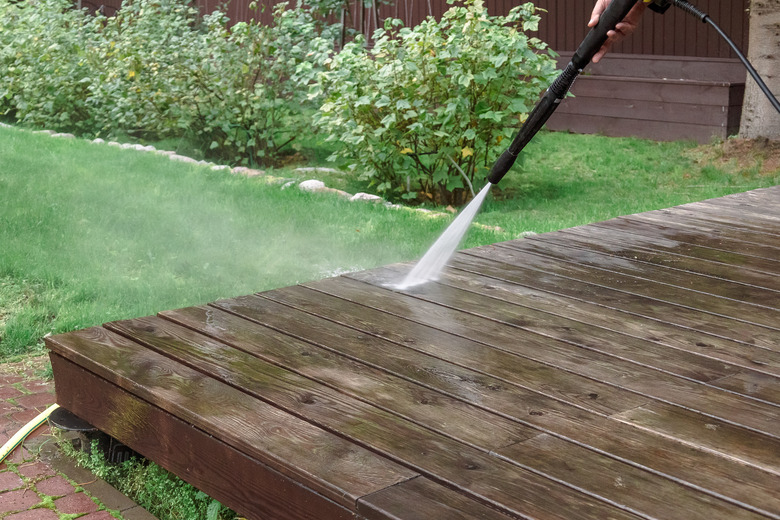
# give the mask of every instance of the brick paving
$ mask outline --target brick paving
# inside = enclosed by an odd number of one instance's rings
[[[110,520],[116,518],[127,520],[155,520],[154,517],[107,484],[81,468],[77,468],[60,454],[54,443],[48,425],[44,424],[37,430],[0,465],[0,520],[57,520],[63,515],[72,515],[79,520]],[[42,360],[31,362],[0,364],[0,445],[2,445],[28,422],[55,402],[54,385],[38,375]]]

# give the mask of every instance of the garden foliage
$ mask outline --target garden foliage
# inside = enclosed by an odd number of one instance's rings
[[[34,3],[0,0],[0,74],[4,79],[0,91],[0,113],[29,125],[104,137],[124,135],[154,139],[184,135],[201,144],[213,156],[235,163],[273,162],[301,130],[311,125],[303,114],[314,109],[306,96],[306,87],[333,49],[333,29],[316,21],[304,8],[290,9],[281,4],[274,9],[272,25],[244,21],[231,26],[224,14],[218,11],[203,17],[184,0],[128,0],[115,17],[94,16],[75,10],[69,0],[40,0]]]
[[[211,157],[232,164],[275,164],[297,136],[313,133],[312,113],[317,127],[340,146],[335,155],[349,158],[354,168],[380,192],[409,199],[426,196],[439,202],[460,204],[468,199],[467,185],[483,180],[490,165],[554,73],[554,54],[539,40],[525,34],[536,29],[540,17],[531,2],[514,8],[507,16],[489,16],[481,0],[469,0],[448,10],[439,22],[431,17],[414,28],[401,27],[401,21],[391,19],[375,35],[371,50],[360,35],[337,54],[333,51],[339,28],[311,14],[334,10],[342,0],[318,0],[313,7],[276,5],[271,25],[245,21],[232,25],[220,10],[202,17],[187,0],[127,0],[115,16],[91,15],[74,8],[71,0],[0,1],[0,116],[29,126],[107,138],[124,137],[151,140],[185,137]]]
[[[399,20],[390,20],[374,35],[375,45],[369,50],[359,38],[333,58],[312,90],[312,96],[325,95],[317,123],[332,139],[346,143],[334,155],[346,158],[380,190],[412,199],[422,196],[441,202],[459,204],[468,199],[468,183],[482,182],[494,160],[525,117],[540,93],[555,77],[554,53],[539,39],[527,36],[525,31],[536,31],[540,18],[531,2],[514,7],[507,16],[489,16],[482,0],[466,0],[463,5],[450,8],[439,21],[429,18],[414,28],[402,27]]]

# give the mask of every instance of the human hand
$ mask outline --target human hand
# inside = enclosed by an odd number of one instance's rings
[[[634,31],[637,27],[640,19],[646,7],[644,1],[638,1],[622,21],[617,24],[614,30],[611,30],[607,32],[608,39],[600,49],[594,56],[592,60],[595,64],[608,52],[612,45],[620,41]],[[600,16],[604,11],[612,0],[597,0],[588,23],[588,27],[593,27],[598,23]]]

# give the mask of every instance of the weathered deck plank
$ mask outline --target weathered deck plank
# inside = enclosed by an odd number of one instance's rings
[[[327,283],[329,292],[354,301],[358,297],[365,305],[399,314],[403,318],[446,330],[462,327],[458,334],[475,341],[486,342],[494,348],[525,358],[537,361],[605,384],[630,390],[634,395],[694,409],[725,421],[735,423],[765,434],[778,437],[776,407],[756,401],[742,399],[729,393],[673,376],[638,363],[632,363],[620,358],[606,355],[587,345],[585,334],[576,338],[568,336],[572,329],[549,327],[536,321],[536,315],[529,317],[530,310],[477,294],[438,284],[430,284],[412,297],[365,290],[357,283],[340,280],[336,283],[324,281],[315,285],[321,287]],[[388,279],[380,269],[353,276],[370,279],[381,285]],[[447,304],[446,313],[442,312],[443,304]]]
[[[694,257],[670,252],[669,246],[665,249],[656,242],[652,247],[648,247],[648,239],[637,240],[633,235],[606,228],[592,227],[571,228],[548,238],[557,244],[584,249],[641,263],[646,263],[658,267],[664,267],[676,271],[675,275],[685,276],[689,273],[759,287],[780,292],[780,282],[773,277],[770,265],[761,270],[761,264],[768,263],[747,256],[736,254],[717,254],[717,260],[709,261]]]
[[[409,267],[397,265],[118,322],[48,338],[59,403],[254,520],[281,519],[449,520],[470,519],[776,519],[780,516],[780,186],[638,215],[458,253],[438,281],[404,291],[389,288]]]
[[[708,307],[719,309],[721,314],[742,319],[751,318],[759,324],[775,327],[779,326],[775,320],[777,311],[778,293],[759,286],[749,286],[721,279],[717,280],[691,272],[683,273],[650,264],[646,264],[576,247],[576,241],[570,246],[559,245],[554,232],[553,237],[541,243],[537,240],[528,240],[517,242],[507,242],[502,247],[517,249],[523,252],[561,261],[563,268],[568,268],[570,264],[588,268],[581,271],[583,278],[598,280],[607,277],[618,277],[623,286],[645,293],[660,293],[666,295],[674,294],[677,299],[695,307],[706,301]]]
[[[624,231],[641,237],[640,243],[647,247],[657,245],[659,241],[671,241],[673,247],[662,249],[667,252],[682,254],[710,260],[729,259],[732,254],[736,258],[751,257],[744,262],[754,262],[757,270],[772,273],[776,271],[780,253],[777,248],[724,237],[717,233],[715,228],[699,230],[684,226],[676,225],[670,222],[641,218],[640,214],[592,224],[595,227]]]
[[[780,238],[776,235],[753,230],[743,227],[736,227],[723,222],[714,222],[710,219],[698,216],[695,212],[683,211],[658,210],[631,216],[634,218],[671,226],[675,226],[700,232],[707,240],[711,237],[722,238],[744,242],[771,250],[780,250]]]
[[[762,306],[739,301],[736,294],[730,298],[719,295],[715,296],[681,287],[625,274],[606,268],[595,268],[572,261],[553,262],[553,257],[518,248],[517,243],[499,245],[495,247],[476,248],[470,253],[510,264],[525,265],[593,285],[606,287],[637,296],[642,296],[712,314],[720,318],[731,318],[748,324],[760,326],[772,330],[772,337],[776,337],[778,323],[776,319],[776,310]],[[527,249],[540,251],[538,246],[528,245]],[[748,289],[740,288],[740,294],[748,294]],[[614,268],[617,262],[613,262],[610,267]],[[556,248],[554,252],[564,252]]]
[[[556,270],[546,262],[541,262],[537,256],[529,256],[522,258],[524,270],[514,268],[500,257],[496,258],[496,251],[487,251],[487,256],[483,251],[489,248],[476,248],[462,253],[462,258],[457,256],[452,261],[453,267],[466,272],[504,279],[554,295],[562,296],[606,308],[618,310],[631,316],[627,321],[632,321],[637,318],[654,320],[660,323],[669,323],[695,332],[708,334],[698,340],[705,345],[709,344],[713,337],[738,342],[741,347],[758,347],[757,354],[763,349],[780,351],[780,339],[774,330],[720,315],[709,313],[676,303],[665,301],[651,295],[642,295],[625,291],[619,286],[613,287],[579,280],[571,276],[569,270]],[[746,355],[752,355],[749,349]]]
[[[302,337],[316,344],[339,345],[335,339],[341,337],[345,344],[372,334],[371,347],[393,340],[396,348],[379,352],[363,348],[350,349],[350,354],[367,363],[393,372],[400,371],[411,380],[446,393],[458,392],[457,396],[545,432],[611,455],[619,460],[641,461],[641,466],[708,489],[713,489],[727,497],[749,497],[754,504],[761,503],[765,509],[772,510],[780,506],[780,499],[774,491],[775,478],[748,465],[752,462],[764,467],[762,451],[746,458],[742,453],[742,463],[731,462],[736,454],[730,453],[723,459],[646,431],[634,429],[614,421],[604,422],[603,414],[594,410],[590,413],[585,412],[589,403],[600,401],[603,397],[592,392],[584,400],[568,398],[568,407],[543,394],[549,391],[543,386],[536,387],[539,396],[506,386],[512,380],[523,386],[527,381],[528,372],[510,370],[519,364],[498,356],[493,364],[477,343],[466,343],[457,337],[436,341],[430,329],[407,321],[403,330],[391,325],[398,319],[345,300],[340,302],[327,295],[301,294],[301,288],[289,288],[264,294],[262,298],[256,296],[240,298],[217,303],[235,313],[287,333]],[[303,328],[291,321],[283,309],[266,300],[267,297],[310,311]],[[403,348],[426,351],[475,368],[478,372],[459,369],[435,359],[422,357],[417,360]],[[346,320],[338,330],[328,333],[339,320]],[[493,379],[482,375],[486,370],[502,379]],[[770,452],[776,451],[776,446],[766,446]],[[713,438],[711,444],[716,447],[719,439]],[[758,445],[767,439],[758,437]],[[747,471],[751,476],[737,476]],[[648,446],[655,446],[651,453]]]
[[[479,501],[512,515],[530,514],[548,518],[572,519],[583,518],[635,518],[630,512],[573,489],[506,461],[427,429],[365,402],[356,400],[279,366],[266,363],[242,350],[225,348],[216,342],[195,332],[154,317],[107,324],[111,329],[132,337],[151,349],[173,355],[185,365],[196,366],[203,374],[264,401],[272,402],[281,409],[362,446],[367,447],[390,459],[430,477],[438,479]],[[546,496],[549,502],[541,503],[532,499],[536,496]]]

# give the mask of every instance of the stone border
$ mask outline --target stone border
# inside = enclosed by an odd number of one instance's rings
[[[235,175],[242,175],[246,177],[262,177],[268,182],[280,183],[283,190],[295,185],[302,191],[317,193],[332,193],[354,202],[382,203],[386,208],[417,212],[435,218],[449,217],[451,213],[458,213],[453,209],[448,213],[435,211],[424,208],[413,208],[391,203],[376,195],[360,192],[352,194],[342,190],[327,187],[322,181],[315,179],[310,179],[299,182],[269,175],[263,170],[254,169],[242,166],[232,167],[203,160],[199,160],[179,154],[173,151],[159,150],[150,145],[123,143],[95,138],[92,143],[156,154],[167,157],[172,160],[207,167],[214,171],[228,171]],[[302,173],[315,173],[322,172],[343,174],[347,172],[330,168],[314,167],[301,167],[293,170]],[[76,139],[75,134],[65,133],[58,133],[51,130],[38,130],[31,133],[38,134],[46,134],[56,138]],[[498,232],[505,231],[497,226],[490,226],[473,222],[472,226],[482,229]],[[4,123],[0,123],[2,127],[24,130]]]

